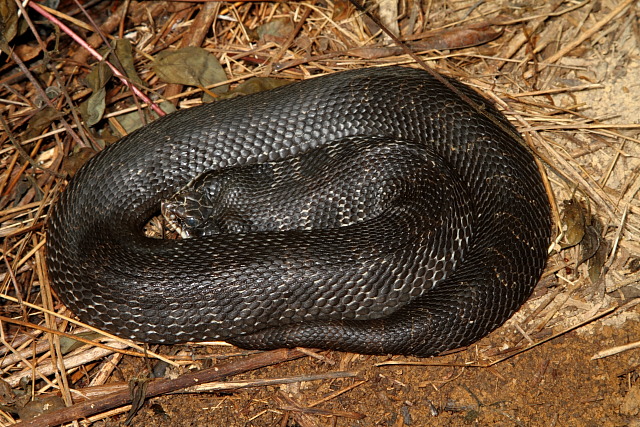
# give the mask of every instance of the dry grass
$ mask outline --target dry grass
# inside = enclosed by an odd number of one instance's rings
[[[426,1],[421,8],[412,2],[401,2],[400,15],[386,19],[399,24],[404,38],[424,42],[413,46],[415,53],[438,71],[458,77],[486,94],[504,110],[540,158],[547,173],[559,232],[573,225],[562,222],[560,201],[575,197],[588,217],[599,218],[602,238],[609,248],[601,266],[603,277],[590,281],[586,266],[576,267],[580,250],[575,247],[553,255],[541,286],[525,309],[508,324],[509,338],[498,347],[483,347],[473,362],[487,366],[583,325],[632,309],[635,304],[627,303],[639,281],[640,227],[640,137],[638,89],[640,85],[638,7],[632,0],[546,4],[524,1],[520,10],[501,2],[452,1],[444,2]],[[84,80],[95,63],[83,49],[34,14],[30,13],[31,30],[8,43],[15,50],[1,67],[0,103],[2,110],[0,177],[1,295],[2,300],[0,361],[7,388],[27,390],[27,398],[60,395],[66,405],[85,399],[98,401],[121,385],[106,386],[122,358],[158,359],[177,366],[202,366],[202,359],[217,359],[245,353],[226,347],[210,351],[209,347],[147,348],[104,334],[74,320],[49,287],[43,253],[46,218],[50,206],[65,185],[67,173],[76,168],[67,161],[68,155],[84,147],[96,150],[115,139],[122,126],[115,119],[125,112],[148,109],[146,100],[133,98],[131,90],[114,79],[107,87],[105,117],[92,128],[86,128],[77,106],[91,94]],[[89,8],[93,23],[74,4],[64,3],[56,14],[93,46],[103,50],[108,40],[125,37],[134,45],[134,59],[143,92],[153,100],[171,100],[181,109],[199,104],[203,93],[226,82],[234,85],[256,75],[295,79],[357,67],[415,63],[411,57],[386,44],[371,21],[346,4],[311,1],[296,3],[239,2],[233,3],[96,3]],[[160,82],[151,65],[153,55],[167,48],[201,46],[218,56],[229,80],[204,89]],[[320,414],[323,420],[359,419],[348,411],[321,413],[298,407],[281,395],[270,403],[284,422],[293,418],[299,425],[316,425]],[[24,404],[16,395],[13,403],[5,402],[0,425],[10,425],[17,416],[8,410]],[[264,24],[277,21],[287,23],[260,37],[255,30]],[[610,111],[589,107],[596,98],[610,103]],[[625,96],[630,93],[627,103],[616,109],[610,100]],[[605,97],[614,82],[623,90],[614,98]],[[333,355],[346,367],[349,355]],[[75,349],[67,348],[74,339],[84,344]],[[630,68],[626,77],[615,64]],[[106,409],[90,420],[111,415]],[[259,422],[254,412],[244,422]]]

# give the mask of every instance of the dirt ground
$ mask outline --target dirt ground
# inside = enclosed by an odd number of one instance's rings
[[[134,425],[183,426],[214,425],[245,426],[262,426],[283,425],[282,394],[290,394],[297,405],[305,409],[311,401],[361,382],[357,387],[321,405],[322,410],[351,412],[353,417],[361,415],[363,419],[321,417],[311,417],[317,425],[371,426],[464,426],[468,425],[533,426],[631,426],[638,419],[629,415],[638,411],[638,399],[628,397],[635,378],[639,360],[637,353],[629,352],[602,360],[590,360],[596,350],[629,343],[639,333],[637,322],[628,322],[624,331],[616,327],[599,325],[588,333],[572,332],[543,345],[488,368],[463,367],[470,360],[476,360],[475,348],[457,355],[429,359],[427,363],[451,364],[455,366],[375,366],[389,358],[331,354],[327,356],[334,365],[323,362],[301,361],[256,373],[261,377],[278,377],[331,371],[337,368],[355,372],[356,378],[317,382],[304,382],[293,388],[270,387],[220,395],[210,394],[153,398],[134,420]],[[506,326],[479,343],[479,348],[495,343],[498,347],[509,330]],[[420,360],[395,357],[395,361]],[[284,425],[296,425],[294,421]]]
[[[226,389],[162,395],[145,400],[128,424],[138,426],[640,426],[640,312],[640,143],[640,2],[628,0],[573,1],[401,1],[397,12],[392,1],[371,9],[410,42],[415,52],[439,71],[460,78],[485,93],[503,109],[543,161],[557,211],[556,228],[567,233],[556,240],[544,275],[529,301],[507,323],[476,344],[451,354],[425,359],[394,356],[371,356],[325,351],[226,378]],[[113,142],[129,124],[120,120],[122,110],[137,108],[129,90],[115,79],[96,84],[88,75],[96,62],[76,43],[32,9],[29,15],[41,41],[30,32],[5,33],[9,45],[25,66],[3,53],[0,68],[2,119],[0,234],[2,238],[2,378],[0,426],[27,419],[25,402],[52,397],[82,402],[72,391],[101,386],[106,390],[84,398],[97,401],[113,390],[161,369],[158,359],[112,353],[88,356],[91,346],[63,351],[44,327],[72,333],[84,330],[60,318],[45,317],[43,308],[72,317],[48,290],[43,261],[44,224],[50,204],[65,183],[63,175],[77,168],[67,157],[84,158],[73,132],[83,126],[96,148]],[[370,65],[412,64],[416,61],[377,34],[376,25],[345,2],[316,1],[293,3],[248,3],[86,2],[92,22],[70,0],[56,6],[58,16],[97,49],[105,45],[92,29],[97,24],[106,34],[125,37],[134,45],[133,62],[144,86],[185,108],[202,102],[202,91],[178,77],[159,78],[163,71],[151,62],[152,56],[170,47],[201,46],[216,55],[232,88],[252,75],[292,78]],[[180,365],[162,372],[167,379],[254,355],[225,345],[151,346],[150,351],[178,359]],[[79,425],[123,426],[131,406],[116,405],[112,411],[85,412]],[[40,82],[59,113],[41,118],[45,105],[28,74]],[[34,377],[31,373],[50,362],[52,352],[66,364]],[[103,94],[82,112],[78,106],[98,91]],[[6,2],[0,2],[3,16],[17,15]],[[202,74],[199,85],[217,87],[217,83]],[[59,173],[49,176],[34,166],[35,162]],[[89,128],[86,110],[99,116]],[[70,369],[74,355],[87,358]],[[52,413],[35,411],[44,420]],[[5,29],[13,22],[3,17]],[[573,209],[564,202],[573,198]],[[265,386],[259,380],[274,380]]]

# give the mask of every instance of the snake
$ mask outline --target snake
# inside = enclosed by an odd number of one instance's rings
[[[90,159],[70,180],[50,212],[47,225],[46,262],[51,282],[60,300],[85,323],[122,337],[148,343],[170,344],[223,340],[246,349],[305,347],[362,353],[430,356],[472,344],[508,320],[530,296],[545,267],[551,235],[550,204],[536,159],[506,117],[479,92],[453,78],[437,77],[419,68],[387,66],[343,71],[307,79],[264,92],[183,109],[163,117],[122,138]],[[143,229],[164,203],[199,179],[225,189],[212,231],[176,239],[147,237]],[[280,189],[277,197],[268,195],[271,188]],[[267,208],[252,205],[267,200]]]

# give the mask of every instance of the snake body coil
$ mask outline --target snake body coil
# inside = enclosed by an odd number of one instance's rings
[[[223,339],[248,349],[302,346],[368,353],[430,355],[471,343],[503,323],[528,297],[543,270],[550,233],[549,205],[539,172],[531,155],[513,135],[509,123],[482,97],[457,81],[451,83],[485,111],[482,115],[450,89],[424,71],[395,67],[347,71],[297,83],[274,90],[181,111],[160,119],[105,149],[82,167],[54,207],[48,225],[47,262],[52,282],[63,302],[85,322],[122,336],[146,342],[169,343]],[[261,227],[179,240],[145,238],[141,229],[164,201],[204,172],[290,161],[292,157],[321,156],[325,168],[339,145],[365,146],[368,154],[350,162],[335,161],[337,168],[365,167],[367,179],[348,179],[349,173],[336,175],[345,183],[330,191],[332,202],[308,200],[310,206],[323,206],[317,225],[307,228],[297,216],[291,229]],[[362,202],[361,194],[380,196],[382,203]],[[341,214],[330,213],[326,206],[341,206]],[[296,208],[282,203],[280,215]]]

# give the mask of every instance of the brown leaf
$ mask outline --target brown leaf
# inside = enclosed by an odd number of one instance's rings
[[[105,87],[112,76],[112,70],[102,61],[95,65],[87,76],[86,80],[88,85],[93,91],[90,97],[80,105],[80,111],[83,118],[88,126],[92,126],[100,121],[104,113],[106,102],[105,103],[106,91]]]
[[[15,46],[14,51],[23,62],[27,62],[30,61],[36,57],[41,54],[42,50],[41,45],[36,43],[26,43]]]
[[[334,0],[334,6],[332,14],[332,21],[338,22],[350,17],[353,10],[353,6],[351,2],[347,0]]]
[[[5,54],[9,55],[11,54],[11,50],[8,44],[18,33],[18,22],[17,7],[14,0],[0,0],[0,48]]]
[[[597,234],[598,242],[598,247],[594,254],[588,260],[588,271],[589,277],[592,283],[596,283],[601,277],[603,273],[605,264],[610,250],[610,243],[601,237],[602,235],[601,231],[602,227],[601,223],[594,221],[594,228]]]
[[[130,41],[127,39],[120,39],[115,39],[113,54],[114,53],[116,55],[128,79],[137,86],[143,86],[143,82],[138,75],[135,69],[132,51],[132,47]]]
[[[38,396],[27,402],[22,408],[15,408],[21,420],[30,420],[32,419],[65,407],[64,402],[60,396]]]
[[[46,107],[39,111],[29,120],[28,124],[28,128],[25,134],[25,139],[30,139],[40,135],[47,129],[52,122],[58,118],[62,116],[62,114],[54,108],[50,107]]]
[[[220,96],[220,99],[225,99],[232,98],[243,95],[247,95],[264,91],[291,83],[290,80],[265,77],[254,77],[242,83],[224,95]]]
[[[599,248],[601,243],[601,239],[599,234],[596,228],[591,225],[586,225],[584,231],[584,235],[581,241],[580,247],[581,251],[581,257],[576,266],[580,265],[594,256]]]
[[[487,43],[497,38],[502,34],[502,30],[497,31],[491,26],[482,26],[480,27],[453,28],[440,31],[434,34],[430,34],[425,38],[418,42],[411,44],[414,49],[420,48],[426,50],[436,49],[439,50],[452,50],[475,46]]]
[[[501,35],[502,31],[495,31],[490,25],[476,28],[457,28],[444,30],[422,36],[422,41],[406,42],[407,46],[413,51],[436,50],[451,50],[464,48],[486,43],[496,38]],[[366,59],[377,59],[401,54],[405,51],[399,46],[367,46],[348,50],[349,54],[358,57]]]
[[[175,50],[166,50],[156,54],[153,68],[158,77],[164,82],[199,87],[206,87],[227,80],[226,73],[217,58],[205,49],[198,47],[187,47]],[[228,85],[223,85],[212,90],[213,93],[220,94],[228,91]]]
[[[65,160],[63,164],[63,171],[67,173],[70,177],[74,176],[78,169],[92,157],[97,153],[91,148],[87,147],[82,147],[73,153],[67,158]]]
[[[585,215],[582,207],[578,201],[574,199],[563,201],[564,210],[562,220],[563,225],[566,229],[563,243],[560,245],[563,249],[577,245],[582,241],[585,233]]]
[[[145,114],[144,121],[141,117],[141,112],[139,111],[135,111],[117,116],[116,119],[127,134],[143,126],[148,122],[152,121],[158,118],[157,114],[151,110],[144,110],[142,114]],[[171,102],[165,102],[159,103],[159,107],[166,113],[169,114],[177,110]]]
[[[349,54],[353,56],[365,59],[376,59],[383,58],[400,54],[404,51],[402,48],[394,46],[383,47],[377,46],[370,46],[368,47],[363,47],[351,49],[349,50]]]
[[[259,26],[256,30],[260,41],[264,43],[271,41],[280,44],[284,42],[294,29],[294,25],[289,17],[275,18],[269,22]]]

